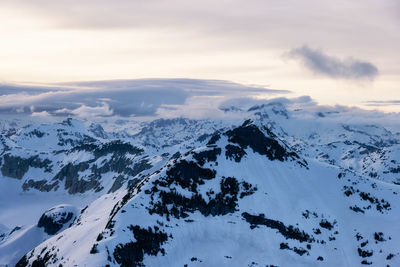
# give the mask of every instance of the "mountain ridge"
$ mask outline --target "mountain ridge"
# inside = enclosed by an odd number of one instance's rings
[[[287,110],[283,104],[271,104],[252,108],[240,124],[234,124],[230,121],[192,120],[182,118],[144,123],[141,130],[123,138],[96,125],[85,126],[74,120],[68,120],[42,135],[36,126],[20,131],[4,130],[1,137],[7,145],[2,154],[2,179],[13,180],[21,185],[19,192],[45,191],[40,194],[66,194],[78,200],[86,195],[92,195],[70,227],[57,234],[40,239],[40,245],[32,245],[31,251],[20,251],[20,257],[11,259],[2,254],[12,233],[0,240],[0,258],[24,266],[40,264],[67,266],[73,264],[95,266],[153,266],[157,265],[180,266],[207,266],[222,265],[253,266],[263,264],[278,266],[294,265],[301,266],[325,264],[332,265],[396,264],[399,257],[395,247],[400,238],[393,225],[398,217],[398,189],[396,174],[398,158],[398,135],[378,126],[334,124],[331,132],[316,128],[306,128],[293,134],[299,123],[295,110]],[[3,171],[6,157],[17,156],[25,160],[24,153],[35,157],[27,163],[28,171],[13,178]],[[20,137],[44,140],[53,132],[58,139],[52,143],[55,150],[38,152],[37,145],[27,146]],[[49,178],[37,180],[29,178],[35,174]],[[329,117],[314,114],[319,121]],[[45,165],[46,159],[53,157],[57,159]],[[368,226],[361,226],[367,217],[370,222]],[[99,185],[93,187],[90,182],[98,181]],[[380,135],[364,129],[375,129]],[[312,123],[303,119],[304,126]],[[73,140],[64,142],[60,145],[58,140]],[[58,187],[51,185],[58,180]],[[317,121],[314,126],[325,122]]]

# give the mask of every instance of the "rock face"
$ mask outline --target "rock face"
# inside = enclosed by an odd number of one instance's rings
[[[18,156],[13,156],[9,154],[5,154],[3,157],[3,163],[1,169],[3,176],[11,177],[12,178],[21,179],[29,169],[30,167],[39,168],[43,168],[45,172],[51,172],[51,161],[47,159],[41,160],[38,156],[34,156],[29,158],[22,158]]]
[[[254,229],[256,226],[263,225],[269,228],[275,229],[283,236],[288,239],[294,239],[300,242],[308,242],[310,243],[316,241],[313,237],[303,231],[299,230],[299,229],[292,226],[293,225],[285,226],[282,222],[275,220],[265,218],[264,214],[256,215],[252,215],[246,212],[242,213],[242,215],[245,220],[250,224],[250,228]]]
[[[50,235],[54,235],[62,229],[67,227],[73,222],[77,215],[77,210],[75,207],[68,205],[60,205],[50,209],[43,214],[40,218],[37,225],[39,228],[43,228],[46,233]]]
[[[290,157],[298,157],[294,152],[289,153],[279,142],[272,138],[266,136],[254,125],[248,123],[250,122],[245,122],[243,125],[225,133],[229,137],[228,141],[237,144],[243,149],[250,147],[253,151],[258,153],[262,155],[266,155],[270,160],[278,160],[283,161]]]
[[[144,150],[122,141],[113,141],[102,144],[95,144],[91,138],[89,141],[82,141],[70,149],[58,151],[52,157],[59,158],[62,154],[64,157],[64,161],[73,155],[80,154],[86,155],[87,160],[74,161],[70,162],[66,161],[65,164],[60,164],[60,160],[54,162],[47,158],[43,159],[37,155],[26,158],[15,156],[10,152],[4,154],[0,161],[1,167],[1,172],[4,177],[9,177],[21,180],[24,178],[30,169],[40,169],[45,176],[52,177],[49,179],[40,179],[36,176],[30,176],[25,179],[22,185],[23,191],[28,191],[32,189],[47,192],[63,189],[72,194],[84,193],[88,191],[100,192],[104,189],[103,182],[103,176],[108,173],[114,173],[114,183],[107,191],[112,192],[122,187],[124,182],[129,181],[128,177],[133,177],[142,172],[152,167],[149,157],[142,156]]]
[[[242,158],[246,153],[241,147],[234,145],[229,144],[225,146],[226,151],[225,154],[227,158],[235,160],[235,162],[240,162]]]
[[[127,267],[132,266],[143,266],[142,262],[145,254],[150,255],[157,256],[160,252],[161,256],[165,254],[165,250],[160,246],[167,241],[168,237],[166,233],[160,232],[158,227],[156,225],[154,231],[152,228],[144,229],[137,226],[130,225],[128,228],[132,233],[136,241],[127,243],[128,244],[119,245],[114,249],[113,255],[117,263],[121,266]]]
[[[254,152],[267,156],[269,160],[275,160],[284,161],[288,159],[295,160],[300,158],[295,152],[289,150],[282,145],[277,139],[275,135],[266,128],[266,130],[270,136],[266,136],[257,126],[251,123],[251,121],[245,121],[242,126],[236,128],[232,130],[227,131],[226,134],[229,142],[240,145],[238,147],[228,145],[226,153],[227,157],[234,158],[235,160],[240,162],[241,157],[244,155],[243,151],[249,146]],[[308,164],[304,161],[302,162],[298,161],[299,164],[306,166]]]

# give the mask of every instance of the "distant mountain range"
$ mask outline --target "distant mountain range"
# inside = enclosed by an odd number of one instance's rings
[[[386,127],[384,123],[366,123],[368,117],[358,118],[348,110],[344,117],[341,111],[318,111],[289,106],[277,101],[254,106],[248,109],[233,106],[224,108],[226,118],[196,120],[187,118],[159,119],[147,122],[119,121],[96,124],[72,119],[46,124],[19,125],[12,121],[1,120],[0,156],[0,265],[19,266],[255,266],[400,266],[400,129]]]

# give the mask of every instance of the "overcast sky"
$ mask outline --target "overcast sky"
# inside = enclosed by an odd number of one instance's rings
[[[293,96],[310,95],[317,103],[361,106],[365,108],[376,108],[386,111],[400,111],[400,5],[398,0],[355,0],[351,1],[299,0],[212,0],[193,1],[183,0],[57,0],[0,0],[0,78],[3,86],[0,98],[0,106],[4,106],[6,92],[12,95],[12,84],[24,82],[47,83],[120,79],[159,78],[186,78],[227,80],[255,87],[292,91]],[[268,96],[268,92],[259,92],[258,97]],[[184,101],[184,94],[174,102]],[[69,111],[76,110],[76,106],[69,106]]]

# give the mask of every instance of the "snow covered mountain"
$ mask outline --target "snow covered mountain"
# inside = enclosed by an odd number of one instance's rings
[[[35,266],[229,266],[400,266],[400,198],[400,127],[356,110],[328,109],[309,109],[282,101],[270,101],[247,108],[233,106],[223,108],[227,116],[219,119],[188,119],[184,118],[162,119],[147,122],[123,121],[109,121],[105,123],[90,123],[73,119],[45,124],[16,125],[8,121],[1,121],[0,151],[0,265]]]

